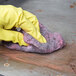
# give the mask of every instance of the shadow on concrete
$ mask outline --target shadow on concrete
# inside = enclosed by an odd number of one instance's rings
[[[1,74],[0,74],[0,76],[5,76]]]
[[[13,5],[17,7],[21,6],[22,4],[28,2],[30,0],[0,0],[0,5]]]

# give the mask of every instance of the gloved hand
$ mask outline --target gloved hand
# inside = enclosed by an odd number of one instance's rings
[[[37,17],[31,13],[27,11],[23,10],[23,14],[21,16],[21,21],[19,21],[20,28],[22,28],[26,33],[30,34],[30,35],[41,43],[46,43],[47,42],[45,38],[41,35],[40,30],[39,23]]]
[[[8,41],[12,41],[14,43],[19,43],[19,45],[29,46],[28,45],[30,44],[25,43],[23,38],[23,34],[19,32],[14,31],[10,30],[14,27],[18,27],[22,28],[25,32],[29,34],[37,40],[42,43],[46,43],[46,39],[42,36],[40,32],[39,23],[35,15],[32,14],[26,11],[21,8],[17,8],[11,5],[0,5],[0,40]]]
[[[59,33],[52,33],[49,31],[47,29],[44,25],[40,24],[40,30],[42,35],[46,38],[47,42],[47,43],[44,44],[40,43],[36,40],[30,35],[26,33],[22,30],[22,33],[23,31],[25,41],[29,44],[32,44],[26,47],[27,46],[19,46],[18,44],[10,43],[4,43],[5,46],[10,49],[14,49],[27,52],[41,53],[50,53],[59,49],[60,49],[65,46],[65,42],[62,37]]]
[[[20,47],[21,45],[28,46],[28,44],[24,42],[23,38],[23,34],[19,32],[10,30],[7,30],[0,28],[0,40],[8,41],[12,41],[14,43],[19,43]]]

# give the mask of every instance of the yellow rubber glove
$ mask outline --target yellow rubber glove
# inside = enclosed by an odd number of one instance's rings
[[[15,27],[21,27],[24,31],[28,33],[32,36],[37,40],[42,43],[46,43],[46,39],[40,34],[39,24],[37,19],[36,16],[35,16],[32,14],[26,11],[21,8],[17,8],[11,5],[0,5],[0,30],[1,28],[0,33],[0,40],[8,41],[12,41],[14,43],[19,43],[19,45],[23,45],[28,46],[28,44],[24,42],[23,37],[24,36],[20,33],[15,31],[11,31],[12,28]],[[10,31],[7,30],[10,29]]]
[[[42,36],[40,32],[39,23],[36,16],[31,13],[27,11],[23,10],[23,14],[21,16],[21,20],[19,22],[20,28],[22,28],[22,29],[33,37],[41,43],[46,43],[46,39]]]
[[[23,38],[23,34],[19,32],[9,30],[5,30],[1,28],[0,29],[0,40],[8,41],[12,41],[14,43],[19,43],[20,46],[25,45],[23,46],[28,46],[28,44],[24,42]]]
[[[24,15],[23,13],[23,15],[34,25],[39,32],[40,32],[39,23],[39,22],[36,16],[31,13],[27,11],[23,10]]]
[[[23,34],[19,32],[14,31],[10,30],[17,25],[18,25],[19,18],[21,13],[22,13],[22,9],[21,8],[17,8],[11,5],[0,5],[0,40],[8,41],[12,41],[14,43],[19,43],[20,46],[25,45],[23,46],[28,46],[28,44],[24,42],[23,35]]]
[[[29,20],[25,18],[23,22],[24,23],[19,26],[23,29],[23,30],[29,34],[37,40],[42,43],[46,43],[46,41],[44,37],[43,37],[39,31]]]

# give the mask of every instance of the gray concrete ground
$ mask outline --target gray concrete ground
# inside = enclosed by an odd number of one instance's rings
[[[16,6],[21,7],[26,10],[35,14],[38,18],[40,22],[46,26],[49,30],[53,32],[57,32],[61,33],[65,41],[69,43],[76,42],[76,6],[74,5],[73,5],[76,0],[7,0],[3,1],[5,0],[0,0],[0,4],[11,4]],[[47,68],[40,67],[32,65],[27,64],[23,64],[23,63],[11,60],[8,62],[10,62],[10,66],[8,67],[4,67],[3,64],[7,62],[2,58],[0,58],[0,74],[2,74],[6,76],[75,76],[75,75],[68,73],[64,73],[60,72]],[[32,72],[31,70],[32,67]]]
[[[39,67],[34,65],[27,64],[20,62],[12,60],[7,61],[4,57],[3,59],[0,55],[1,59],[0,57],[0,74],[1,74],[5,76],[75,76],[75,74],[74,74],[63,72],[56,71],[48,68],[43,67]],[[9,66],[8,67],[3,65],[6,63],[9,63]]]

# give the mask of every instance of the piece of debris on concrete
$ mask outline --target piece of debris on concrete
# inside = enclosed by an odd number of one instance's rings
[[[4,66],[5,67],[9,67],[11,65],[9,63],[5,63]]]
[[[37,12],[43,12],[43,10],[39,9],[37,10],[35,11]]]
[[[73,2],[70,6],[70,8],[74,8],[76,6],[76,2]]]
[[[70,5],[70,8],[74,8],[75,6],[74,5]]]
[[[76,2],[74,2],[73,3],[76,7]]]

